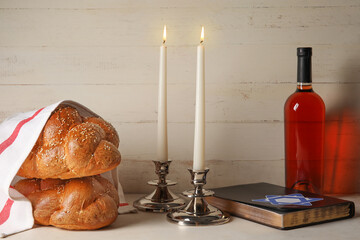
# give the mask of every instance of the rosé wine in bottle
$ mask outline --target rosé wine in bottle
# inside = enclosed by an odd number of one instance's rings
[[[321,97],[313,91],[312,86],[311,60],[312,52],[312,48],[297,48],[298,61],[297,78],[297,89],[287,100],[284,107],[285,143],[285,169],[286,187],[306,191],[318,193],[322,193],[323,187],[323,172],[324,150],[325,105]]]

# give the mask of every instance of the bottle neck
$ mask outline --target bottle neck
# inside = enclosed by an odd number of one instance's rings
[[[300,92],[313,92],[312,85],[311,81],[310,83],[306,83],[298,82],[297,85],[297,90],[295,91]]]

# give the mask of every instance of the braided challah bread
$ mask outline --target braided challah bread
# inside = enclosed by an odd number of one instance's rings
[[[81,230],[86,229],[97,229],[109,225],[114,222],[118,214],[117,210],[119,201],[116,189],[108,180],[100,176],[93,176],[91,177],[79,178],[67,180],[53,179],[26,179],[16,182],[15,189],[27,197],[32,203],[35,222],[42,225],[52,225],[60,228]]]
[[[97,117],[82,117],[76,109],[68,106],[61,106],[53,112],[32,150],[19,170],[17,175],[27,178],[39,178],[43,179],[52,178],[69,179],[95,175],[103,173],[113,169],[121,162],[121,156],[118,150],[119,142],[119,138],[115,129],[108,123],[101,118]]]

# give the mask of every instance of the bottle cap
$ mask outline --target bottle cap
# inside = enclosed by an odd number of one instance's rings
[[[312,81],[312,75],[311,71],[312,65],[311,67],[312,48],[310,47],[306,47],[302,48],[297,48],[298,65],[297,76],[297,82],[304,83],[311,83]]]
[[[312,48],[310,47],[304,47],[300,48],[297,48],[297,56],[305,56],[309,57],[312,56]]]

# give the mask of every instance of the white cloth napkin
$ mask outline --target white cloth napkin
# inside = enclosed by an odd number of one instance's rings
[[[82,105],[72,101],[61,101],[49,106],[30,112],[18,114],[6,120],[0,124],[0,238],[29,229],[33,228],[34,222],[32,211],[32,207],[30,201],[21,194],[11,187],[19,178],[15,175],[32,149],[51,114],[60,104],[69,105],[76,108],[82,116],[99,116]],[[102,175],[111,181],[118,190],[120,201],[118,212],[123,214],[134,210],[126,202],[122,188],[118,180],[117,169],[115,169]]]

